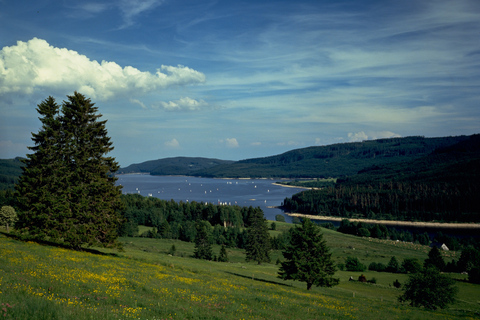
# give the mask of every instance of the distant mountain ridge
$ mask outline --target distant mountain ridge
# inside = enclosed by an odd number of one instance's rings
[[[142,163],[134,164],[128,166],[124,168],[120,168],[117,174],[140,173],[147,173],[153,175],[191,175],[197,171],[208,169],[215,166],[222,165],[226,165],[234,162],[234,161],[209,158],[195,157],[174,157],[168,158],[147,161]]]
[[[292,150],[279,155],[235,161],[204,158],[179,157],[154,160],[132,165],[120,169],[117,173],[148,173],[152,175],[182,175],[199,176],[215,178],[313,178],[342,177],[352,175],[365,168],[397,162],[410,161],[427,155],[439,148],[447,148],[470,138],[470,136],[427,138],[419,136],[383,139],[358,142],[333,144],[325,146],[316,146]]]

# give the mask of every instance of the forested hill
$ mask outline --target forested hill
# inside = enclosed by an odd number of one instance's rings
[[[197,171],[206,169],[220,165],[233,163],[234,161],[214,159],[197,157],[172,157],[174,158],[169,158],[147,161],[142,163],[129,165],[128,167],[122,168],[117,172],[118,174],[137,173],[148,173],[152,175],[193,175]]]
[[[172,158],[156,160],[133,165],[120,169],[118,173],[149,173],[153,175],[186,175],[219,178],[305,178],[316,177],[320,178],[349,176],[367,167],[394,162],[407,161],[428,155],[436,149],[453,145],[468,138],[467,136],[432,138],[417,137],[383,139],[351,143],[343,143],[324,146],[317,146],[293,150],[279,155],[244,160],[234,162],[215,159],[191,158]]]
[[[14,188],[14,184],[18,181],[18,177],[22,174],[22,166],[25,166],[21,160],[22,159],[18,157],[14,159],[0,159],[0,190],[12,189]]]
[[[480,160],[480,135],[474,135],[452,146],[438,148],[427,156],[406,162],[400,162],[373,166],[360,171],[357,175],[353,175],[345,179],[338,179],[335,187],[299,193],[290,198],[285,199],[284,204],[286,209],[291,211],[312,214],[348,217],[359,217],[377,219],[389,219],[415,221],[447,221],[480,222]]]

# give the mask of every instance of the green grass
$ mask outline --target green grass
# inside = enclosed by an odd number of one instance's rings
[[[402,284],[407,279],[406,275],[365,271],[366,279],[377,278],[377,285],[348,281],[350,275],[357,279],[361,273],[356,272],[338,271],[336,276],[340,278],[340,284],[332,288],[315,288],[307,292],[305,283],[279,280],[277,276],[276,256],[281,256],[279,252],[272,253],[272,263],[259,265],[244,262],[244,251],[237,249],[226,249],[231,262],[223,263],[193,259],[194,244],[179,241],[139,238],[120,238],[124,245],[124,252],[102,249],[103,254],[79,252],[27,242],[22,242],[0,235],[0,317],[7,319],[227,319],[474,319],[480,315],[480,286],[458,281],[459,293],[457,301],[448,309],[431,312],[399,304],[396,299],[402,292],[391,285],[397,278]],[[429,249],[411,245],[376,241],[344,235],[324,229],[325,240],[332,249],[335,260],[342,261],[349,255],[357,256],[365,265],[374,260],[386,263],[394,254],[400,262],[406,257],[417,257],[423,261]],[[177,249],[174,257],[167,254],[173,243]],[[290,225],[277,223],[278,232]],[[213,246],[214,254],[218,255],[220,246]]]

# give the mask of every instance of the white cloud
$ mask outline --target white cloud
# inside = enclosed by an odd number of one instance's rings
[[[366,140],[373,140],[377,139],[388,138],[401,137],[401,135],[388,131],[370,132],[367,134],[363,131],[359,131],[361,132],[353,133],[348,133],[348,141],[351,142],[358,142]]]
[[[131,66],[122,67],[114,62],[103,61],[100,63],[76,52],[65,48],[57,48],[49,45],[45,40],[34,38],[26,42],[18,41],[17,45],[3,48],[0,52],[0,94],[13,93],[31,94],[37,91],[47,89],[63,93],[77,90],[90,97],[105,100],[116,96],[137,95],[164,89],[170,86],[191,84],[205,82],[205,74],[181,65],[176,67],[162,65],[155,74],[148,72],[143,72]]]
[[[197,100],[187,97],[183,97],[178,100],[166,102],[158,102],[151,107],[155,108],[159,108],[163,109],[167,111],[198,111],[209,107],[209,104],[203,100]]]
[[[173,138],[172,140],[168,141],[165,142],[165,146],[172,148],[179,148],[180,146],[180,145],[177,139]]]
[[[221,142],[225,142],[226,146],[229,148],[235,148],[239,147],[239,146],[238,142],[236,138],[226,138],[225,141],[221,140]]]
[[[137,99],[130,99],[130,103],[131,102],[135,104],[137,104],[143,109],[148,109],[143,102],[142,102]]]

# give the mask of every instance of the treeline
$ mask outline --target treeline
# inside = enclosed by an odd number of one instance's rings
[[[17,158],[13,159],[0,159],[0,190],[14,189],[14,185],[18,182],[18,179],[22,172],[22,168],[24,165],[21,160],[21,158]]]
[[[223,244],[229,247],[235,247],[244,248],[246,241],[246,235],[244,228],[248,227],[252,216],[256,215],[260,212],[263,217],[263,212],[260,208],[216,205],[210,203],[190,202],[176,202],[172,200],[168,201],[152,197],[146,197],[136,194],[121,195],[125,205],[124,216],[125,222],[120,229],[120,236],[135,236],[138,232],[138,224],[155,228],[140,236],[156,238],[178,239],[183,241],[194,242],[197,231],[195,227],[195,221],[204,221],[210,225],[212,230],[212,239],[218,244]]]
[[[318,215],[349,217],[357,217],[373,219],[386,219],[416,221],[439,221],[480,222],[480,199],[478,195],[480,191],[480,135],[474,135],[467,140],[448,148],[440,149],[426,157],[409,162],[377,166],[362,170],[359,174],[343,179],[338,179],[335,186],[318,190],[305,191],[284,200],[284,208],[290,211]]]
[[[464,235],[460,236],[455,236],[444,233],[440,231],[429,233],[425,231],[412,231],[404,229],[375,224],[369,224],[361,222],[352,222],[347,219],[343,219],[336,231],[343,233],[363,237],[367,237],[390,240],[397,240],[405,242],[417,243],[423,245],[430,245],[430,243],[437,243],[444,244],[451,250],[458,251],[472,246],[480,249],[480,238],[470,237]],[[328,225],[321,225],[321,226],[333,229],[335,229],[331,223]]]

